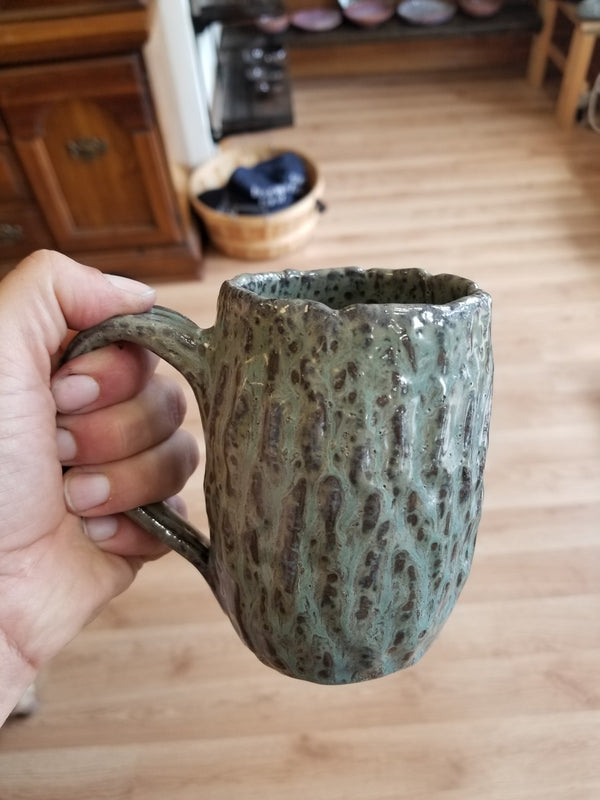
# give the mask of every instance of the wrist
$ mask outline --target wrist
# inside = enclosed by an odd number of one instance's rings
[[[36,670],[32,664],[27,661],[0,628],[0,727],[19,701],[36,676]]]

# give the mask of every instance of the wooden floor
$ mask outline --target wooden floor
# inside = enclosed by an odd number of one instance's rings
[[[299,82],[295,95],[296,127],[257,138],[304,149],[318,161],[325,176],[327,209],[311,242],[301,253],[266,264],[246,264],[208,253],[202,282],[160,285],[159,300],[210,326],[221,280],[243,271],[292,267],[303,269],[347,265],[392,267],[417,266],[470,276],[493,295],[496,386],[484,513],[471,576],[451,618],[433,648],[416,667],[384,679],[355,686],[326,688],[287,679],[261,665],[241,644],[195,570],[174,554],[144,569],[137,582],[59,656],[43,675],[39,713],[0,730],[0,799],[5,800],[510,800],[596,800],[600,795],[600,137],[582,127],[563,133],[554,124],[551,96],[531,90],[520,76],[427,75]],[[204,526],[200,472],[185,490],[192,517]],[[197,413],[190,412],[187,425],[201,436]]]

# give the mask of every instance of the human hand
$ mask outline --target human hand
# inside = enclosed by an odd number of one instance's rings
[[[68,331],[85,329],[113,315],[145,311],[154,303],[154,292],[143,284],[109,276],[82,266],[57,253],[41,251],[30,256],[0,283],[0,724],[41,666],[54,656],[111,599],[129,586],[141,564],[166,552],[164,547],[118,512],[166,498],[178,492],[197,465],[198,455],[195,439],[179,429],[186,407],[178,385],[154,374],[157,358],[135,345],[114,345],[77,358],[55,371]],[[63,476],[63,465],[71,467]]]

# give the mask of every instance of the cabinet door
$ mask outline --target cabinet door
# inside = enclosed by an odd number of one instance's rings
[[[40,207],[60,248],[71,251],[147,245],[177,242],[183,240],[183,230],[154,116],[142,61],[139,55],[126,56],[11,69],[0,72],[0,106],[14,145]]]
[[[0,203],[11,202],[18,200],[30,200],[30,195],[29,191],[11,147],[7,144],[0,144]]]
[[[54,244],[48,233],[44,222],[34,204],[15,204],[1,203],[0,208],[0,262],[16,262],[33,251],[40,248],[52,248]]]
[[[26,182],[10,145],[6,143],[0,143],[0,261],[16,261],[36,249],[43,247],[52,247],[53,243],[44,222],[35,205]],[[3,132],[0,120],[0,139]]]

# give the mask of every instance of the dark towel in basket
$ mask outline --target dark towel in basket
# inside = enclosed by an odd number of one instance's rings
[[[296,153],[286,152],[259,163],[252,167],[238,167],[232,174],[224,187],[206,191],[198,195],[198,200],[219,212],[233,214],[247,214],[262,215],[285,209],[303,197],[308,192],[306,167],[303,160]]]

